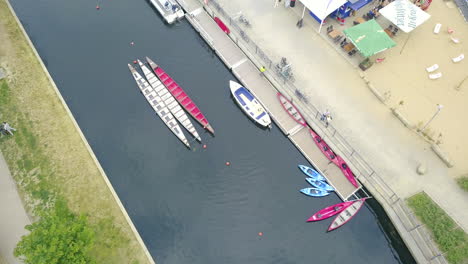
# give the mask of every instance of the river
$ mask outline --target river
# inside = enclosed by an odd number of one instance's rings
[[[340,201],[335,194],[320,199],[307,197],[299,193],[299,189],[309,186],[296,165],[308,163],[276,126],[269,130],[261,130],[246,117],[230,98],[227,81],[236,79],[185,20],[172,26],[165,25],[161,17],[143,0],[66,1],[52,0],[12,0],[12,4],[104,169],[156,262],[171,264],[191,263],[195,264],[220,263],[414,263],[413,259],[376,201],[367,204],[359,214],[343,227],[330,233],[325,232],[331,219],[316,223],[305,223],[306,219],[317,210]],[[139,92],[126,64],[148,55],[172,76],[181,85],[204,112],[216,132],[215,138],[207,133],[201,135],[207,149],[192,141],[192,149],[188,151],[162,123]],[[224,165],[228,160],[232,166]]]

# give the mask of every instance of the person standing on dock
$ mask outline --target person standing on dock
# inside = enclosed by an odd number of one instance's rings
[[[260,75],[263,76],[264,76],[264,73],[266,70],[265,66],[262,66],[260,69]]]
[[[1,132],[4,133],[8,135],[13,135],[13,131],[16,131],[16,129],[10,126],[7,122],[3,122],[1,128]]]

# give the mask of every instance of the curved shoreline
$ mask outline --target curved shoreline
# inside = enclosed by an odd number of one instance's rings
[[[5,0],[6,3],[17,24],[28,44],[33,52],[35,57],[39,63],[49,82],[53,88],[62,105],[73,124],[88,152],[106,184],[108,189],[111,193],[120,210],[136,239],[139,244],[144,252],[149,263],[154,264],[155,262],[152,257],[140,235],[137,230],[123,205],[109,180],[105,172],[102,168],[94,153],[76,121],[73,115],[67,105],[54,81],[43,62],[30,38],[16,14],[9,0]]]

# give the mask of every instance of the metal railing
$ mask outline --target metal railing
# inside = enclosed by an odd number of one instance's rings
[[[322,139],[328,138],[330,143],[346,158],[357,178],[376,196],[377,194],[387,203],[397,216],[404,227],[414,240],[426,259],[428,263],[448,263],[443,255],[436,246],[429,232],[419,221],[414,214],[406,204],[388,185],[372,167],[368,163],[347,141],[331,124],[325,127],[320,120],[322,114],[314,105],[310,103],[306,95],[289,80],[275,69],[275,65],[272,60],[248,35],[243,27],[238,25],[235,19],[228,14],[216,0],[209,0],[208,4],[204,4],[202,0],[198,0],[204,7],[207,12],[212,16],[218,16],[230,26],[231,32],[230,36],[259,68],[262,66],[270,70],[265,73],[269,79],[280,92],[289,96],[300,109],[309,124],[314,123],[321,132]]]

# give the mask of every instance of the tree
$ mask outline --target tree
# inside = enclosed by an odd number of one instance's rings
[[[40,214],[41,219],[34,223],[25,227],[30,233],[22,238],[15,248],[14,253],[15,257],[21,257],[25,264],[80,264],[95,263],[89,256],[88,252],[93,244],[94,238],[94,232],[88,227],[87,218],[83,215],[78,216],[70,211],[65,201],[59,199],[53,208],[46,211]]]

